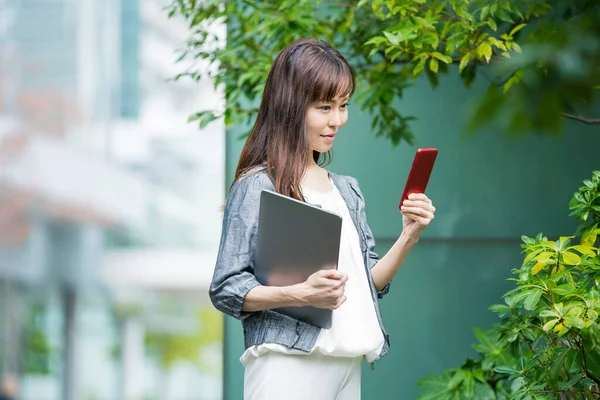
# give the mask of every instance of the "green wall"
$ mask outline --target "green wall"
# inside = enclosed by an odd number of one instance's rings
[[[596,128],[570,122],[566,135],[557,138],[535,135],[511,138],[491,129],[467,139],[460,131],[475,90],[469,91],[453,78],[445,77],[436,91],[423,82],[409,90],[398,106],[407,114],[420,118],[413,125],[417,138],[414,148],[404,144],[394,149],[387,140],[375,138],[370,132],[368,116],[352,108],[350,119],[336,139],[331,170],[356,177],[366,198],[369,222],[377,240],[377,251],[383,255],[401,231],[401,216],[397,210],[397,205],[416,147],[437,147],[440,151],[428,192],[437,208],[436,218],[395,278],[390,293],[382,302],[384,322],[391,337],[391,353],[378,362],[373,372],[365,364],[363,379],[363,399],[413,399],[418,393],[417,380],[424,375],[458,365],[468,356],[474,356],[472,328],[476,326],[489,327],[495,321],[494,315],[486,310],[489,305],[501,301],[500,297],[512,284],[506,280],[512,268],[520,267],[520,235],[542,232],[551,237],[573,233],[576,224],[568,217],[568,201],[583,179],[589,178],[592,170],[600,168],[600,134]],[[238,359],[244,350],[241,323],[228,317],[225,321],[225,400],[242,399],[243,369]],[[243,142],[237,138],[246,127],[238,127],[229,132],[227,140],[227,186],[231,181]]]

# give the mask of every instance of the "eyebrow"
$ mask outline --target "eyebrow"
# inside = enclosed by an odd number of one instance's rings
[[[322,100],[325,102],[331,103],[335,103],[337,101],[334,99],[328,99],[326,100]],[[340,99],[343,102],[347,101],[351,98],[350,97],[349,95],[345,97]]]

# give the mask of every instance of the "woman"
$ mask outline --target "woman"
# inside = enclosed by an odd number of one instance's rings
[[[244,390],[246,400],[295,399],[343,400],[360,399],[361,361],[372,362],[389,352],[389,340],[382,323],[378,300],[388,292],[391,280],[424,229],[433,218],[435,209],[425,194],[412,194],[402,207],[403,232],[387,254],[380,261],[373,251],[375,243],[366,220],[364,200],[356,179],[331,173],[321,166],[328,160],[335,137],[348,118],[348,101],[356,88],[353,73],[341,54],[322,41],[305,39],[292,43],[277,56],[269,73],[255,124],[241,154],[234,181],[226,203],[221,242],[210,293],[213,304],[221,311],[243,321],[246,351],[240,358],[245,367]],[[260,192],[264,189],[273,190],[290,197],[318,205],[343,217],[338,270],[321,270],[300,284],[283,287],[262,286],[253,274]],[[331,329],[321,329],[276,312],[272,308],[306,305],[334,310]]]

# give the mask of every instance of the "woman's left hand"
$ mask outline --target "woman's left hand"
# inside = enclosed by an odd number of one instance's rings
[[[402,234],[410,238],[418,240],[421,234],[434,218],[435,208],[433,205],[431,200],[424,194],[413,193],[409,195],[407,200],[405,200],[401,207],[401,211],[403,215],[403,230]]]

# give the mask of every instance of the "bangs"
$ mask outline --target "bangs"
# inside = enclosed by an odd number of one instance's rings
[[[321,65],[316,68],[314,72],[312,92],[309,97],[311,102],[320,101],[329,101],[338,97],[345,98],[353,96],[355,88],[355,82],[353,72],[346,63],[340,62],[332,62],[323,58]]]

